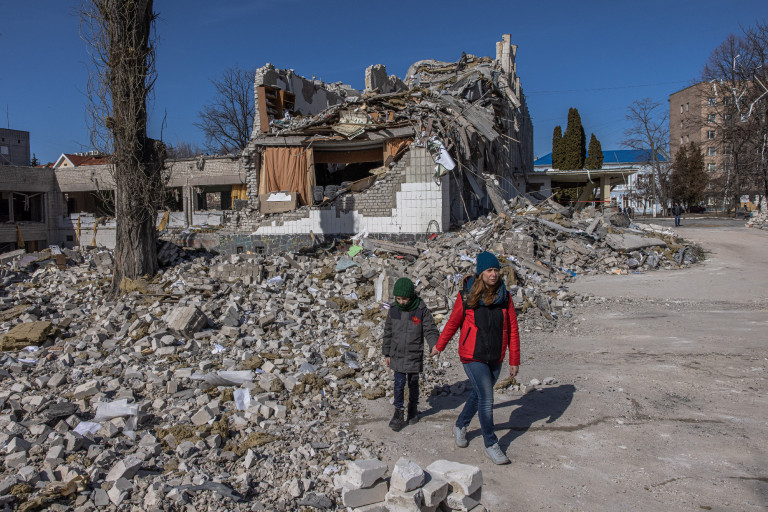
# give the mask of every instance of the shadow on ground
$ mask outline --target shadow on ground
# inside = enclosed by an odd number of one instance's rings
[[[528,431],[535,422],[545,419],[547,424],[555,423],[571,404],[575,390],[575,386],[568,384],[553,387],[541,388],[525,394],[516,399],[495,404],[493,409],[498,409],[516,406],[511,412],[507,422],[495,424],[495,431],[508,431],[499,440],[501,446],[505,449],[516,439]],[[481,436],[480,430],[478,428],[474,435]]]

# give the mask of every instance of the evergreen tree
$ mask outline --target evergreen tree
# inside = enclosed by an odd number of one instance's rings
[[[588,155],[585,161],[585,167],[588,169],[601,169],[604,158],[600,142],[592,132],[589,145]]]
[[[563,160],[561,169],[569,169],[578,170],[583,169],[586,152],[586,142],[585,133],[581,124],[580,116],[577,109],[570,107],[568,115],[568,121],[566,131],[563,136],[562,149]]]
[[[562,142],[563,140],[562,129],[560,125],[557,125],[554,130],[553,134],[552,149],[552,164],[553,168],[557,169],[561,169],[562,155]]]
[[[705,170],[704,158],[700,149],[694,142],[687,145],[681,146],[674,158],[673,167],[670,179],[670,190],[672,198],[687,206],[695,205],[704,199],[708,181],[708,176]]]

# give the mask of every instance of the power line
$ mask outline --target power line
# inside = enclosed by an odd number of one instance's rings
[[[597,88],[583,89],[556,90],[550,91],[526,91],[525,96],[568,93],[589,92],[597,92],[601,91],[625,89],[649,87],[665,85],[679,84],[684,83],[689,83],[689,79],[684,81],[677,81],[648,84],[644,84],[621,86]]]

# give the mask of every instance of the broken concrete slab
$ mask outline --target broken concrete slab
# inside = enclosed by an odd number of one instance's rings
[[[606,244],[613,249],[620,252],[630,252],[645,248],[656,247],[667,247],[666,242],[660,239],[625,233],[619,234],[611,233],[606,236]]]
[[[0,337],[0,350],[5,351],[18,350],[29,345],[40,345],[46,340],[53,330],[53,324],[49,321],[34,321],[17,324],[9,331]]]

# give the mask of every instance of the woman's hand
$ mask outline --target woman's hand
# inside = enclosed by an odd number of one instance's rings
[[[430,357],[433,357],[439,355],[440,351],[435,347],[433,347],[430,353]]]
[[[390,367],[390,357],[385,357],[385,362],[387,367]]]
[[[510,365],[509,369],[511,378],[512,377],[516,377],[518,373],[519,369],[519,366],[516,366]]]

